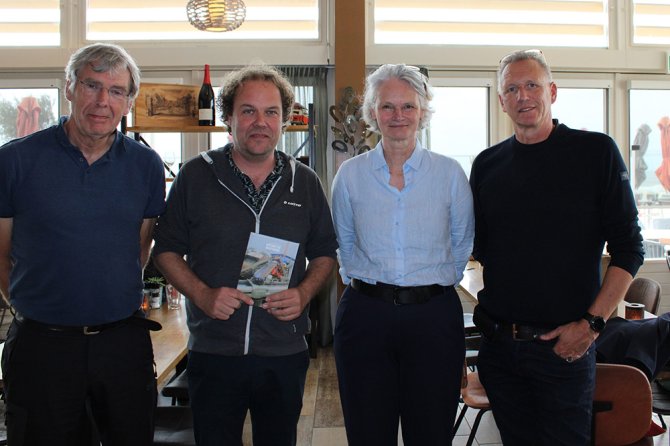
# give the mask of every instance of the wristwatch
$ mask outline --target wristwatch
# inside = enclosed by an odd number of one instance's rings
[[[603,317],[599,316],[595,316],[587,312],[583,317],[589,324],[590,328],[595,332],[598,333],[602,332],[606,325],[606,322]]]

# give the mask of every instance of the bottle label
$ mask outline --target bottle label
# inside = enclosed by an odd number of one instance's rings
[[[207,120],[211,121],[213,118],[213,110],[211,109],[199,109],[199,120]]]

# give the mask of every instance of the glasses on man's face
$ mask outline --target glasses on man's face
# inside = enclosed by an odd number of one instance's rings
[[[528,50],[516,51],[505,56],[499,61],[499,67],[503,67],[509,63],[512,58],[517,58],[521,54],[527,54],[543,60],[544,60],[544,55],[541,49],[537,49],[526,49]]]
[[[129,98],[129,93],[125,89],[118,87],[113,87],[107,88],[96,82],[77,80],[83,86],[83,92],[88,96],[93,97],[97,97],[101,91],[106,90],[108,93],[110,99],[114,101],[123,101]]]

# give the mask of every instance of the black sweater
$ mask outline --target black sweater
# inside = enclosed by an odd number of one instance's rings
[[[557,126],[548,139],[538,144],[522,145],[514,136],[482,152],[473,163],[470,180],[474,198],[476,223],[474,255],[484,266],[484,288],[478,295],[479,302],[494,319],[550,327],[577,320],[585,313],[600,289],[601,257],[605,241],[611,258],[610,265],[620,267],[635,275],[643,260],[642,239],[637,221],[637,211],[626,168],[614,140],[604,134],[570,129],[562,124]]]

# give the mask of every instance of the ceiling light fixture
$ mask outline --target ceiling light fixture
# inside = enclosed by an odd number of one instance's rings
[[[187,7],[187,15],[190,23],[196,28],[203,31],[218,32],[224,32],[234,30],[241,26],[245,19],[246,15],[246,6],[242,0],[189,0]]]

